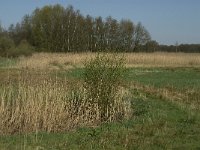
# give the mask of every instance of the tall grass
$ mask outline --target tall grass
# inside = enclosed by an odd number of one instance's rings
[[[124,53],[126,54],[119,53],[119,55],[123,55],[126,59],[126,66],[129,67],[200,67],[200,54],[198,53],[172,53],[160,52],[157,52],[153,53]],[[21,57],[16,67],[19,68],[31,68],[44,70],[42,69],[57,69],[61,68],[56,66],[51,64],[58,64],[62,65],[62,68],[66,69],[74,67],[74,66],[79,67],[83,67],[84,61],[95,57],[97,53],[36,53],[32,56],[28,58],[24,57]]]
[[[90,90],[89,85],[82,82],[82,81],[75,83],[66,79],[60,79],[57,77],[52,77],[46,72],[35,75],[28,71],[26,72],[23,71],[18,73],[18,76],[13,79],[6,80],[0,82],[0,134],[8,134],[23,133],[44,131],[47,132],[57,132],[70,130],[82,126],[95,126],[100,124],[104,121],[112,121],[127,118],[129,117],[131,111],[130,102],[125,97],[128,93],[126,89],[121,87],[116,89],[116,93],[106,95],[112,103],[106,111],[104,116],[110,116],[105,120],[102,119],[102,105],[94,100],[90,101],[92,97],[88,97],[89,92]],[[119,118],[119,114],[121,114],[122,118]],[[84,85],[88,85],[88,86],[82,86]],[[103,97],[101,99],[103,102]]]

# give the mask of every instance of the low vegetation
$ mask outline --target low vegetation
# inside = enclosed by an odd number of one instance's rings
[[[26,40],[22,40],[19,44],[20,45],[15,46],[14,41],[8,37],[1,37],[0,35],[0,57],[9,58],[15,58],[21,56],[31,56],[33,54],[34,50],[34,49]]]
[[[102,121],[113,120],[121,120],[121,119],[129,117],[129,113],[131,105],[128,97],[121,97],[122,92],[125,93],[126,91],[122,91],[123,89],[122,84],[123,86],[122,80],[124,76],[125,70],[124,62],[123,58],[120,58],[117,54],[113,55],[98,54],[95,58],[85,64],[84,71],[84,88],[86,92],[87,98],[87,100],[92,108],[95,108],[95,105],[97,105],[99,110],[100,110],[100,117]]]
[[[199,68],[199,54],[168,53],[143,54],[139,53],[135,54],[131,54],[105,55],[92,53],[74,54],[53,54],[39,53],[29,57],[22,57],[13,59],[9,58],[1,58],[0,61],[0,124],[0,148],[3,149],[174,149],[199,149],[200,135],[200,114],[199,91],[200,87]]]
[[[0,92],[0,134],[4,134],[25,133],[42,131],[51,132],[65,131],[82,126],[95,126],[100,124],[103,122],[110,122],[129,118],[131,110],[131,105],[129,99],[126,97],[128,92],[119,83],[122,77],[123,64],[121,60],[109,58],[106,56],[101,56],[97,55],[95,59],[85,63],[85,77],[83,81],[79,81],[79,83],[71,83],[66,80],[60,80],[56,77],[51,77],[46,73],[40,72],[40,75],[33,75],[28,71],[24,73],[23,71],[17,71],[18,75],[14,80],[8,76],[6,80],[1,83]]]
[[[70,69],[77,68],[82,68],[85,61],[86,60],[90,59],[95,57],[96,53],[36,53],[29,57],[20,57],[18,62],[15,66],[15,68],[22,69],[24,68],[40,70],[56,70],[60,69],[64,71]],[[123,54],[121,53],[117,55],[121,56],[120,55],[125,57],[125,66],[130,68],[131,67],[146,67],[150,68],[155,67],[166,67],[170,68],[179,67],[200,67],[200,54],[196,53],[192,53],[188,54],[184,53],[163,53],[159,52],[161,53],[127,53]]]

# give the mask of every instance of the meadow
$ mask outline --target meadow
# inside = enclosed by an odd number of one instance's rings
[[[133,53],[117,54],[125,58],[125,71],[121,81],[118,89],[114,89],[116,94],[114,95],[106,93],[109,101],[113,101],[108,109],[102,110],[101,103],[103,99],[95,99],[95,103],[91,103],[87,96],[88,92],[84,85],[85,62],[90,59],[95,58],[96,53],[36,53],[29,57],[21,57],[13,59],[5,58],[0,58],[0,149],[4,150],[11,149],[200,149],[200,90],[200,54],[192,53]],[[106,79],[107,84],[114,84]],[[107,55],[112,58],[112,53]],[[102,111],[107,115],[102,116]],[[99,92],[98,90],[91,94]],[[104,87],[108,86],[103,84]]]

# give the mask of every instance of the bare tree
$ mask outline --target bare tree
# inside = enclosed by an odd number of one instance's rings
[[[147,42],[151,40],[150,34],[149,33],[141,23],[140,21],[136,26],[133,37],[133,43],[134,49],[132,50],[137,51],[141,45],[145,45]]]

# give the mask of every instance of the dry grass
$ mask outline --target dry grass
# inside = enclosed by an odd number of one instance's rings
[[[21,68],[38,69],[58,69],[62,68],[64,69],[73,68],[74,66],[79,67],[83,66],[84,61],[88,59],[86,58],[90,58],[94,56],[94,54],[88,53],[50,53],[37,53],[30,57],[21,57],[17,65],[17,68]]]
[[[50,77],[47,75],[36,76],[32,76],[28,73],[19,73],[19,76],[13,81],[1,82],[0,89],[0,134],[6,134],[23,133],[43,131],[52,132],[65,131],[73,129],[79,126],[95,126],[101,123],[101,113],[99,107],[97,103],[91,104],[87,99],[87,94],[83,88],[81,83],[76,83],[77,85],[66,80]],[[119,113],[124,118],[128,118],[130,114],[131,109],[128,100],[124,101],[123,97],[126,95],[126,91],[121,87],[115,97],[115,104],[112,111],[107,113],[112,114],[107,121],[113,121],[119,119]]]
[[[126,63],[128,67],[200,67],[200,54],[194,53],[170,53],[159,52],[155,53],[125,53],[124,55],[126,59]],[[41,69],[66,69],[75,67],[83,67],[83,63],[90,58],[94,57],[97,53],[37,53],[30,57],[24,57],[20,58],[20,60],[17,64],[16,68],[22,68]]]
[[[55,54],[47,53],[37,53],[30,57],[21,57],[16,66],[18,68],[24,72],[25,68],[29,70],[27,73],[13,73],[13,71],[1,72],[0,76],[4,76],[4,79],[1,78],[0,87],[0,134],[42,131],[53,132],[70,130],[78,126],[87,125],[95,126],[101,122],[100,109],[97,103],[92,104],[88,102],[92,101],[87,99],[86,94],[81,82],[75,84],[66,80],[50,77],[49,76],[48,70],[61,69],[66,69],[76,67],[82,67],[84,62],[91,57],[95,57],[96,53],[81,53],[77,54],[69,53],[64,54],[60,53]],[[200,54],[170,53],[125,53],[126,62],[128,67],[200,67]],[[127,119],[130,115],[131,110],[130,102],[124,101],[124,97],[128,92],[121,87],[116,95],[112,112],[107,112],[111,114],[108,121],[118,120],[122,115]],[[150,87],[146,87],[143,91],[174,100],[179,101],[183,99],[186,100],[185,102],[189,101],[189,96],[194,95],[191,91],[186,95],[173,92],[166,89],[154,89]],[[199,107],[196,102],[196,96],[190,104]],[[33,71],[34,73],[28,72]]]
[[[139,53],[125,54],[128,66],[137,67],[200,67],[200,54],[198,53],[170,53],[162,52],[159,52],[155,53]]]
[[[146,85],[142,85],[138,83],[134,82],[135,83],[132,83],[131,87],[134,89],[142,91],[144,93],[156,96],[157,97],[160,99],[166,99],[176,103],[177,104],[181,106],[185,107],[185,106],[190,108],[194,110],[200,110],[200,103],[199,99],[200,95],[199,91],[198,91],[194,89],[186,89],[182,91],[178,91],[177,89],[172,87],[170,88],[164,87],[166,88],[156,88],[152,86]],[[145,99],[145,95],[143,98]]]

